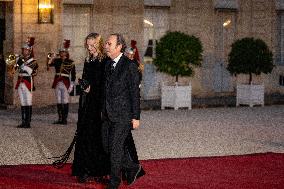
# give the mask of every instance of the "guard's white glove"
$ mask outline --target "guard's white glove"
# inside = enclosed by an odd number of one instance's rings
[[[74,86],[74,82],[71,82],[69,88],[68,89],[68,93],[71,93],[72,89],[73,91]]]
[[[22,64],[19,66],[19,69],[24,71],[24,66],[26,65]]]
[[[19,68],[17,68],[21,71],[20,72],[24,73],[25,72],[24,67],[26,65],[22,64],[20,66],[18,65]]]

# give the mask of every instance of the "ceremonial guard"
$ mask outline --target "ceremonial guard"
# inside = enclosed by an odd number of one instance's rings
[[[35,59],[34,60],[33,47],[35,39],[35,38],[31,37],[27,40],[26,44],[23,45],[22,50],[22,54],[21,56],[17,56],[15,67],[16,70],[18,70],[18,79],[15,87],[18,91],[18,93],[20,100],[21,105],[22,123],[17,127],[22,128],[30,128],[30,125],[32,113],[32,93],[35,89],[33,80],[35,75],[37,74],[38,66]]]
[[[55,72],[56,72],[52,86],[55,90],[56,98],[57,100],[58,120],[53,123],[56,124],[61,124],[65,125],[67,124],[67,120],[69,109],[69,93],[72,91],[76,77],[76,73],[74,61],[69,58],[69,54],[70,40],[64,40],[63,47],[64,48],[59,49],[59,56],[49,55],[49,60],[47,63],[47,69],[48,71],[51,66],[55,67]]]

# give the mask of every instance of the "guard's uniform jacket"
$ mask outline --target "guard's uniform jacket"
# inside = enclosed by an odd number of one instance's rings
[[[18,89],[20,83],[23,82],[30,91],[33,91],[35,88],[33,82],[33,78],[36,74],[37,75],[38,68],[38,64],[37,64],[35,59],[32,57],[26,60],[25,60],[22,58],[20,58],[17,62],[19,72],[18,77],[17,83],[16,84],[15,89]]]
[[[70,80],[69,78],[71,74],[71,81],[74,82],[76,78],[75,64],[73,63],[74,61],[70,59],[67,59],[63,61],[61,58],[55,58],[49,66],[54,66],[55,68],[55,72],[56,72],[54,80],[52,86],[52,88],[55,88],[58,82],[61,81],[63,82],[67,89],[69,88],[70,84]]]

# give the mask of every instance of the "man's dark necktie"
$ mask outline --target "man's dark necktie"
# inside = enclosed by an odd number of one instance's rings
[[[114,68],[115,61],[111,61],[111,75],[114,71],[115,67]]]

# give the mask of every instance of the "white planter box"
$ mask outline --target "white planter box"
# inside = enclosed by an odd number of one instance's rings
[[[176,110],[181,107],[186,107],[189,109],[193,108],[192,107],[191,100],[192,89],[191,85],[185,86],[168,86],[162,85],[161,92],[161,109],[165,109],[165,107],[172,107]]]
[[[241,104],[248,105],[251,107],[253,107],[255,105],[259,105],[264,106],[264,85],[237,85],[237,93],[236,106],[238,106]]]

